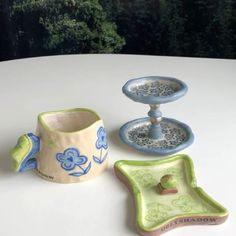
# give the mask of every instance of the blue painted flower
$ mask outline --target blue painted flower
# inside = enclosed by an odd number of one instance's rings
[[[108,148],[106,136],[106,132],[104,128],[105,127],[100,127],[97,132],[97,136],[98,138],[96,142],[96,145],[97,149],[102,149],[102,148],[106,149]]]
[[[85,164],[87,161],[88,160],[86,156],[84,156],[80,155],[79,150],[78,150],[75,148],[69,148],[65,150],[64,153],[58,153],[56,154],[56,158],[60,163],[61,161],[61,167],[67,171],[72,170],[77,166],[79,166]]]

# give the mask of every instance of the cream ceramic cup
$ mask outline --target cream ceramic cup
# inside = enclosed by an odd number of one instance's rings
[[[38,175],[47,180],[62,183],[72,183],[86,180],[96,176],[106,168],[107,164],[108,144],[107,146],[106,134],[102,120],[93,110],[82,108],[50,112],[39,113],[36,134],[29,133],[21,136],[18,140],[17,144],[11,152],[13,163],[13,168],[17,171],[21,172],[33,169]]]

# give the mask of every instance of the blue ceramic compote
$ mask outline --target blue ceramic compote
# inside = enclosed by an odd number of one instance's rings
[[[120,136],[123,141],[130,146],[141,151],[148,153],[160,155],[167,155],[175,153],[187,147],[192,144],[194,138],[191,129],[185,124],[173,119],[162,117],[161,111],[159,110],[160,104],[171,102],[185,95],[188,89],[186,84],[179,80],[171,77],[150,76],[129,80],[122,88],[124,94],[131,99],[139,103],[149,104],[151,110],[147,113],[149,117],[133,120],[127,123],[120,128]]]

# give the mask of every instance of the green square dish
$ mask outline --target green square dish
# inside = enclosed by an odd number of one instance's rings
[[[192,161],[190,157],[186,155],[181,154],[166,158],[166,159],[150,161],[139,161],[121,160],[116,162],[114,166],[115,172],[118,178],[127,185],[133,195],[136,209],[136,219],[137,227],[141,235],[150,236],[156,236],[166,232],[167,231],[180,226],[202,224],[219,224],[224,222],[228,215],[228,211],[213,199],[197,185]],[[172,193],[162,194],[158,188],[160,186],[173,187],[177,189],[177,193]],[[170,176],[173,177],[175,181],[164,183],[162,183],[165,178]]]

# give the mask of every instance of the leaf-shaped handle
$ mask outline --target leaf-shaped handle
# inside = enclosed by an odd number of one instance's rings
[[[18,140],[16,146],[12,149],[11,153],[13,169],[16,171],[21,172],[29,170],[34,169],[37,167],[37,162],[35,158],[35,155],[39,152],[40,148],[40,141],[39,137],[31,133],[27,133],[29,134],[22,135]]]

